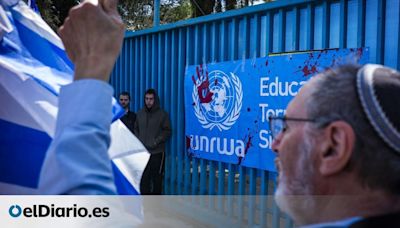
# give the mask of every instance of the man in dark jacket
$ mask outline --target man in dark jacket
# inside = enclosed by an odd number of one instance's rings
[[[161,109],[159,103],[159,98],[154,89],[148,89],[145,94],[145,107],[138,111],[134,130],[135,134],[151,154],[150,158],[142,177],[140,187],[141,194],[146,195],[159,195],[162,191],[162,183],[163,169],[165,145],[166,140],[170,137],[171,133],[170,121],[169,120],[168,113]]]
[[[130,103],[130,96],[129,92],[123,91],[119,96],[119,101],[120,105],[124,108],[125,112],[125,114],[122,118],[121,116],[121,121],[127,126],[130,131],[134,134],[134,126],[136,119],[136,114],[129,109]]]

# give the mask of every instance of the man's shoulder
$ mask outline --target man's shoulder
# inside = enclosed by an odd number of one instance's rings
[[[127,113],[128,116],[136,116],[136,113],[129,110]]]

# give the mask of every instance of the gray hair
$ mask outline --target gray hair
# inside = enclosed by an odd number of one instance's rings
[[[346,171],[355,171],[358,175],[360,182],[366,187],[373,189],[382,189],[394,194],[400,194],[400,156],[383,141],[374,130],[363,110],[356,89],[356,75],[361,66],[351,65],[345,65],[334,69],[330,69],[312,79],[316,82],[307,105],[307,113],[309,118],[318,120],[316,124],[316,128],[321,128],[336,120],[343,120],[352,126],[356,136],[356,141],[350,161],[345,168]]]

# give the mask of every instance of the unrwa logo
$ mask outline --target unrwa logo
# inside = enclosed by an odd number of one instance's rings
[[[194,85],[192,94],[194,113],[203,128],[212,130],[216,126],[220,131],[224,130],[228,130],[235,124],[239,117],[242,106],[242,102],[243,94],[241,81],[236,75],[230,72],[230,76],[219,70],[214,70],[209,73],[200,66],[196,68],[197,80],[193,75],[192,78]]]

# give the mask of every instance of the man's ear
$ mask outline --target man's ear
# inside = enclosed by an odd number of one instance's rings
[[[349,161],[352,154],[355,143],[355,134],[353,128],[347,123],[343,121],[334,121],[325,128],[323,130],[324,133],[321,136],[323,137],[323,141],[320,146],[319,157],[320,163],[319,170],[322,176],[327,176],[332,175],[337,173],[344,169]]]

